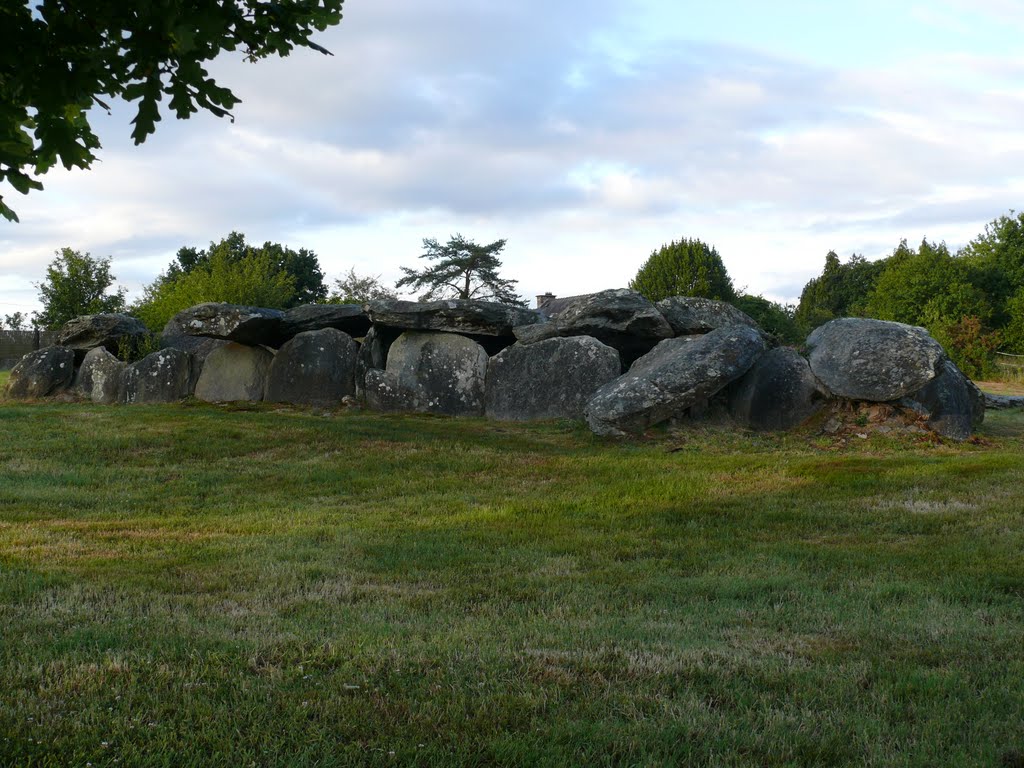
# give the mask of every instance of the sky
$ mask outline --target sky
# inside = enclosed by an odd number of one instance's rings
[[[39,309],[36,288],[56,250],[65,246],[111,259],[112,271],[135,299],[185,245],[204,247],[236,230],[257,244],[267,240],[316,251],[329,283],[351,268],[393,285],[404,267],[421,267],[422,240],[461,234],[480,243],[506,238],[502,271],[529,301],[545,291],[564,296],[626,286],[651,252],[673,239],[698,238],[718,249],[737,288],[778,301],[795,303],[806,280],[820,273],[827,252],[883,258],[905,238],[913,245],[926,238],[960,248],[1024,199],[1024,5],[1015,0],[861,0],[846,4],[807,0],[721,0],[711,3],[682,0],[517,0],[347,0],[343,22],[315,38],[333,57],[302,49],[285,58],[250,64],[229,53],[209,66],[215,77],[242,99],[232,122],[203,114],[181,122],[168,114],[143,146],[132,145],[130,104],[91,116],[103,146],[92,169],[48,172],[42,193],[2,192],[22,223],[0,222],[0,314]]]

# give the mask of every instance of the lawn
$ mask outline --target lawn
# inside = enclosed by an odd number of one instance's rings
[[[126,407],[5,403],[0,415],[0,766],[725,765],[1023,766],[1024,758],[1024,414],[991,412],[980,440],[960,446],[916,436],[824,437],[811,430],[779,437],[703,427],[626,442],[604,441],[573,424],[509,425],[473,420],[195,404]]]

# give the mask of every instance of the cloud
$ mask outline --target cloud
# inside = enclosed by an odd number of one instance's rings
[[[1024,59],[997,51],[912,49],[897,67],[837,65],[711,38],[687,39],[681,15],[663,19],[657,35],[620,3],[546,4],[533,0],[498,7],[480,0],[396,2],[353,4],[341,25],[317,38],[334,57],[304,51],[252,65],[228,58],[217,61],[211,71],[242,98],[234,123],[200,115],[183,124],[167,118],[143,147],[130,146],[127,108],[97,119],[105,147],[93,171],[49,174],[46,191],[15,201],[24,223],[0,230],[0,263],[6,282],[37,280],[55,248],[66,245],[114,257],[114,271],[134,290],[163,270],[180,245],[204,245],[238,229],[254,241],[273,240],[317,249],[328,273],[354,267],[392,279],[418,255],[420,238],[460,232],[480,240],[509,237],[505,267],[524,291],[573,293],[626,283],[652,248],[679,236],[699,237],[717,245],[737,284],[785,298],[820,270],[826,250],[882,256],[904,237],[963,242],[1019,200],[1022,191],[1024,90],[1017,86]],[[928,23],[966,19],[958,0],[949,0]],[[986,14],[1008,13],[997,0],[986,0]]]

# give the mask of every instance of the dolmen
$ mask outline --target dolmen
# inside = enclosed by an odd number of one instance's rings
[[[614,289],[572,298],[554,317],[537,310],[476,300],[409,301],[387,300],[360,305],[309,305],[288,310],[207,303],[184,310],[166,324],[157,351],[129,364],[115,354],[138,348],[145,331],[137,320],[120,314],[78,317],[63,330],[59,344],[28,354],[11,373],[8,396],[41,399],[64,391],[98,403],[156,403],[191,397],[211,402],[258,401],[325,407],[358,402],[373,410],[481,417],[502,421],[565,419],[585,421],[597,436],[638,435],[655,426],[718,412],[748,430],[787,430],[801,425],[825,409],[878,404],[955,441],[968,438],[985,416],[986,399],[924,328],[859,317],[836,319],[812,331],[802,351],[777,345],[750,317],[728,303],[677,295],[654,304],[632,290]]]

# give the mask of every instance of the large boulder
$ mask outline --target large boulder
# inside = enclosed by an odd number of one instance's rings
[[[672,296],[657,302],[655,306],[668,322],[675,335],[703,334],[719,328],[734,325],[743,325],[760,330],[756,321],[738,308],[726,302],[699,297],[681,296]]]
[[[101,346],[88,351],[75,375],[73,388],[83,397],[96,403],[111,404],[118,402],[121,380],[127,365]]]
[[[28,353],[15,365],[10,374],[7,390],[7,395],[12,398],[38,398],[47,396],[66,388],[73,382],[75,354],[73,350],[58,346],[52,346]]]
[[[952,361],[947,358],[940,363],[939,374],[919,390],[908,397],[904,402],[915,410],[927,415],[929,427],[937,433],[955,440],[964,440],[970,437],[974,430],[984,421],[985,397],[974,383],[967,378]]]
[[[58,334],[57,344],[75,351],[77,362],[81,362],[89,350],[102,347],[115,354],[119,351],[119,347],[124,346],[130,349],[138,346],[149,334],[144,324],[135,317],[119,313],[105,313],[76,317],[65,324]]]
[[[176,349],[161,349],[126,367],[121,376],[118,398],[118,402],[130,404],[165,403],[181,400],[190,394],[191,374],[191,359],[189,353]]]
[[[355,392],[354,380],[358,345],[348,334],[334,328],[300,332],[281,347],[271,362],[267,379],[265,400],[272,402],[284,402],[322,406],[332,406],[341,402],[342,398]]]
[[[250,346],[266,345],[271,346],[277,343],[280,337],[280,328],[285,313],[279,310],[219,303],[204,303],[182,311],[176,317],[185,335],[222,339]]]
[[[668,322],[651,302],[635,291],[624,289],[613,289],[578,297],[553,320],[560,336],[590,336],[618,350],[626,366],[647,353],[661,340],[671,338],[675,335]]]
[[[491,359],[487,367],[485,411],[488,418],[500,420],[526,420],[559,418],[582,419],[587,401],[597,389],[620,375],[622,363],[616,350],[587,335],[568,338],[554,338],[527,345],[516,344],[507,348]]]
[[[173,317],[166,323],[160,337],[160,348],[173,348],[189,353],[192,357],[192,365],[193,387],[201,372],[207,356],[213,351],[229,343],[225,340],[199,336],[193,336],[185,333],[184,323],[190,316],[190,310],[184,310]]]
[[[269,346],[279,347],[302,332],[322,330],[329,328],[336,329],[354,338],[361,338],[368,332],[371,326],[369,317],[362,304],[310,304],[293,308],[285,311],[278,328],[276,343]]]
[[[894,401],[918,391],[936,376],[940,364],[946,357],[942,348],[924,328],[886,321],[856,318],[841,318],[827,323],[814,330],[807,339],[810,366],[813,373],[834,395],[847,399],[881,402]]]
[[[543,316],[535,310],[492,302],[474,300],[450,299],[430,302],[415,302],[399,300],[378,300],[369,302],[366,306],[372,324],[407,330],[430,330],[457,333],[470,336],[497,337],[513,337],[513,327],[543,322]]]
[[[402,334],[389,348],[385,370],[371,369],[366,372],[365,395],[369,407],[384,411],[411,411],[461,416],[483,415],[485,384],[488,356],[484,348],[469,338],[451,333],[410,331]]]
[[[628,372],[597,390],[586,406],[586,418],[592,430],[599,435],[618,435],[641,432],[648,427],[681,414],[692,406],[700,404],[748,371],[765,350],[764,340],[757,330],[744,326],[730,326],[714,330],[703,336],[686,336],[662,341],[649,353],[635,362]]]
[[[208,355],[195,387],[195,398],[209,402],[260,401],[264,399],[268,374],[274,355],[265,348],[230,343],[213,351]]]
[[[733,418],[746,427],[763,430],[786,430],[800,425],[820,409],[825,401],[825,396],[807,361],[794,348],[780,347],[771,350],[761,356],[749,371],[732,386],[728,405]]]

